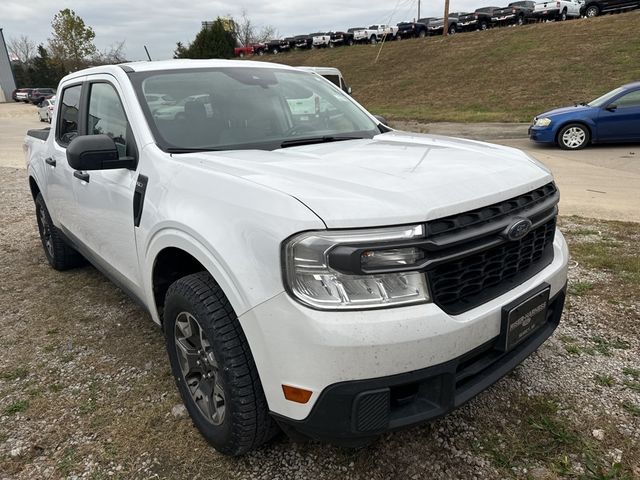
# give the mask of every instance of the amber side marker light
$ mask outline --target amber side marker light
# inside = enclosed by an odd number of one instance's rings
[[[283,392],[286,399],[290,401],[302,404],[306,404],[312,396],[312,392],[301,388],[287,385],[282,385]]]

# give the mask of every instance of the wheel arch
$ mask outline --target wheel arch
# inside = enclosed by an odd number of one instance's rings
[[[191,274],[206,271],[218,284],[231,304],[238,316],[247,311],[249,303],[236,284],[235,278],[228,273],[228,268],[202,242],[182,231],[171,229],[166,229],[156,233],[150,242],[145,255],[146,260],[145,271],[146,284],[145,289],[148,306],[154,321],[161,324],[164,305],[164,297],[170,285],[178,279]]]
[[[555,136],[555,141],[557,145],[559,139],[560,131],[568,125],[575,124],[584,126],[588,130],[589,134],[589,143],[593,143],[595,141],[594,137],[594,133],[593,126],[586,121],[582,119],[570,119],[572,120],[567,120],[559,124],[556,131]]]
[[[30,174],[29,179],[29,185],[31,194],[34,201],[39,193],[41,193],[41,191],[39,186],[34,176]]]

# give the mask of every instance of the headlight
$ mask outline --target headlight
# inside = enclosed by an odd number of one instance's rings
[[[535,119],[535,126],[540,127],[546,127],[550,125],[551,123],[551,119],[544,117],[540,118]]]
[[[411,245],[411,241],[424,238],[424,225],[408,226],[365,230],[308,232],[295,236],[286,243],[283,253],[285,281],[290,292],[297,300],[313,308],[330,310],[343,309],[369,309],[423,303],[430,301],[425,273],[413,270],[424,257],[424,251]]]

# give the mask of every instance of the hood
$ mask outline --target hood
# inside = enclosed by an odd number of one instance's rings
[[[553,180],[550,172],[539,163],[517,149],[452,138],[396,132],[390,132],[368,139],[336,142],[267,151],[246,150],[195,153],[177,156],[178,160],[242,178],[293,196],[318,215],[329,228],[368,227],[420,222],[470,210],[523,194]]]
[[[538,118],[542,117],[546,117],[565,114],[568,113],[575,113],[587,111],[592,110],[593,107],[582,105],[578,105],[576,106],[571,106],[554,109],[541,114],[537,116]]]

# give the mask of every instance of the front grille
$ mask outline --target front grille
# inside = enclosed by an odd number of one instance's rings
[[[556,226],[557,206],[559,194],[554,184],[550,183],[526,194],[503,202],[469,212],[433,221],[427,224],[428,239],[431,243],[431,257],[435,260],[426,271],[434,303],[451,315],[457,315],[480,305],[505,293],[534,275],[550,264],[553,258],[553,243]],[[515,218],[529,218],[535,227],[521,240],[509,241],[504,236],[504,232]]]
[[[488,298],[495,297],[511,288],[518,279],[523,280],[532,276],[549,263],[541,262],[552,247],[555,230],[555,218],[532,231],[519,241],[506,243],[460,260],[444,264],[428,272],[434,302],[450,314],[459,314],[484,302]]]
[[[454,215],[431,221],[427,225],[427,234],[430,238],[436,235],[448,234],[465,228],[474,227],[501,219],[507,216],[514,215],[532,208],[540,204],[553,197],[557,194],[557,189],[553,183],[549,183],[539,188],[520,196],[501,202],[467,212],[458,215]]]

